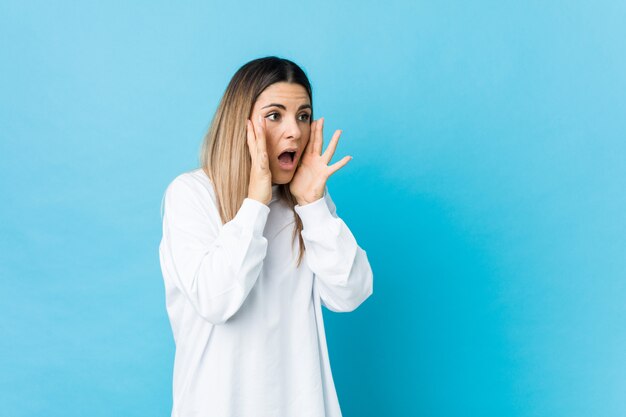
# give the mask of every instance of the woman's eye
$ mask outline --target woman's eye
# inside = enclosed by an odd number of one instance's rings
[[[275,112],[267,115],[266,117],[273,121],[275,121],[279,116],[279,114]],[[308,121],[310,117],[311,116],[307,113],[305,113],[300,115],[300,120],[304,121]]]

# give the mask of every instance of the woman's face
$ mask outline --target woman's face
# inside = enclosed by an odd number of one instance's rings
[[[261,115],[265,120],[266,132],[265,130],[266,144],[273,184],[285,184],[290,182],[296,170],[303,152],[309,140],[312,108],[306,88],[297,83],[277,82],[266,88],[258,97],[253,107],[251,120],[256,123]],[[287,151],[293,151],[293,159],[286,154],[280,156]]]

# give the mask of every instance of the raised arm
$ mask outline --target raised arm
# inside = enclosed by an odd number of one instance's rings
[[[304,205],[296,205],[295,209],[302,220],[303,225],[302,236],[305,243],[307,264],[314,273],[318,282],[319,292],[322,303],[330,310],[336,312],[351,312],[373,293],[373,274],[366,253],[357,243],[353,235],[343,220],[337,216],[335,205],[330,196],[326,186],[323,198]]]
[[[164,276],[176,286],[193,306],[199,315],[213,324],[222,324],[238,311],[258,278],[267,252],[267,239],[262,235],[270,208],[257,200],[246,198],[235,217],[230,221],[220,227],[221,222],[207,190],[200,184],[195,184],[193,180],[177,177],[167,188],[164,197],[163,234],[159,249],[161,266]]]

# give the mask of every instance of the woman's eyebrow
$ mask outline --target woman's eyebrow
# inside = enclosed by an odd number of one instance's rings
[[[281,108],[286,111],[286,107],[284,105],[277,103],[271,103],[273,104],[269,104],[261,108],[271,107],[273,106]],[[300,106],[299,106],[298,110],[300,110],[306,108],[311,108],[311,105],[309,104],[304,104]]]

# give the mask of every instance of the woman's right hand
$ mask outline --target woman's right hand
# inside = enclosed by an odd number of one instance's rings
[[[251,157],[251,166],[250,179],[248,191],[248,198],[254,199],[264,204],[268,205],[271,200],[272,194],[272,179],[271,174],[266,146],[264,119],[260,116],[255,124],[249,118],[246,122],[247,126],[247,142]]]

